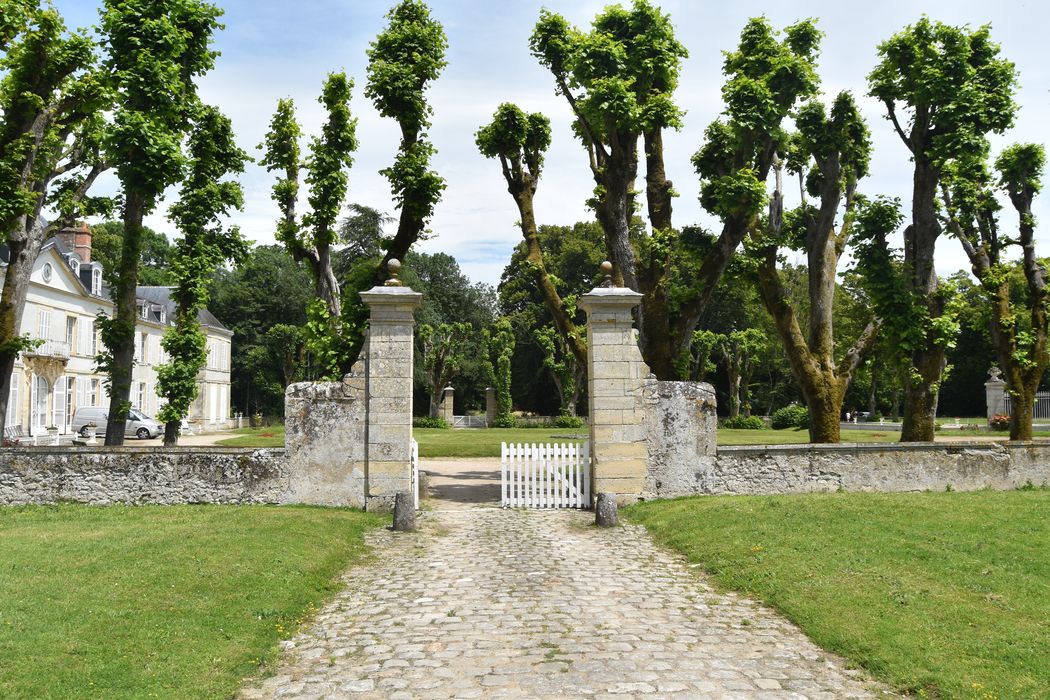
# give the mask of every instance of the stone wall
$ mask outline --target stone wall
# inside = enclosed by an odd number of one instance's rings
[[[290,478],[288,500],[297,503],[366,507],[366,439],[367,415],[365,364],[359,361],[341,382],[291,384],[286,391],[285,405],[286,447]]]
[[[778,494],[844,491],[873,492],[897,492],[994,489],[1013,489],[1029,483],[1040,485],[1050,483],[1050,444],[1038,443],[924,443],[910,444],[891,443],[787,446],[748,446],[719,448],[716,457],[701,458],[695,462],[692,479],[678,472],[679,480],[648,492],[647,497],[668,497],[695,494]]]
[[[196,503],[240,504],[289,502],[289,471],[283,450],[224,448],[149,448],[148,447],[7,448],[0,453],[0,505],[50,504],[67,501],[101,505],[117,503],[170,505]]]
[[[710,461],[716,453],[717,418],[715,389],[708,383],[659,381],[650,378],[643,386],[645,413],[644,423],[648,463],[645,493],[648,497],[674,496],[693,492],[699,466]]]

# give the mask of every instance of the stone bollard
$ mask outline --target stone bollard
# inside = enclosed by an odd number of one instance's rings
[[[416,515],[412,497],[410,493],[406,491],[398,491],[395,496],[393,516],[393,530],[401,532],[412,532],[416,530]]]
[[[615,527],[619,525],[618,519],[616,495],[611,493],[597,493],[595,510],[596,514],[596,525],[603,528]]]

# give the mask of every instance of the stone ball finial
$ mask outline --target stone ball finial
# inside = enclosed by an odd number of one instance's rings
[[[391,258],[386,265],[390,278],[385,282],[385,286],[397,287],[401,286],[399,276],[402,266],[401,262],[395,258]]]
[[[599,267],[603,277],[602,286],[608,288],[613,286],[612,280],[613,264],[609,261],[603,261]]]

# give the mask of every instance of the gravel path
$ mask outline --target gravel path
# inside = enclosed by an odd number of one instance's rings
[[[304,632],[288,643],[276,675],[242,692],[241,698],[551,698],[604,697],[745,698],[860,698],[882,694],[877,687],[810,642],[798,629],[778,615],[741,596],[715,593],[696,572],[672,555],[654,546],[643,528],[634,526],[605,531],[590,526],[590,513],[525,511],[478,508],[431,511],[423,516],[423,532],[401,535],[380,529],[369,536],[378,558],[373,564],[354,569],[345,576],[345,587]]]

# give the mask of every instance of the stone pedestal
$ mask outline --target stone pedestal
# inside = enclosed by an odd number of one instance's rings
[[[400,491],[409,492],[412,486],[411,467],[414,311],[421,303],[422,295],[403,286],[382,286],[361,293],[361,298],[370,310],[370,322],[366,354],[367,374],[366,507],[370,510],[389,510],[393,507],[395,494]]]
[[[647,474],[646,413],[643,387],[651,372],[642,358],[633,327],[632,311],[640,302],[642,295],[629,289],[611,287],[595,289],[580,298],[578,306],[586,311],[588,318],[588,376],[591,450],[593,477],[591,494],[609,493],[621,504],[634,502],[643,495]]]
[[[443,394],[441,408],[441,418],[451,426],[454,421],[454,389],[451,385],[443,389]]]
[[[1006,399],[1007,395],[1006,386],[1006,382],[1002,379],[1001,372],[998,367],[993,367],[989,373],[989,379],[985,382],[986,392],[986,399],[987,419],[990,421],[997,414],[1005,415],[1010,414],[1006,407]]]

